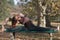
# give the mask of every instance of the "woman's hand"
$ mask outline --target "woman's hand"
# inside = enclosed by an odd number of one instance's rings
[[[2,24],[2,33],[4,30],[4,26]]]
[[[2,26],[2,32],[6,31],[6,30],[3,24]]]

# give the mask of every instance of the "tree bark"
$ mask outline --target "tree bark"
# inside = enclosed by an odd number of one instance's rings
[[[36,2],[37,6],[36,4],[37,16],[37,25],[39,28],[40,24],[40,6],[38,0]]]

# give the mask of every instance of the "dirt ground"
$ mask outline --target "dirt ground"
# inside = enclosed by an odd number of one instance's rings
[[[50,38],[49,34],[47,33],[16,33],[15,36],[16,34],[15,39],[16,40],[49,40]],[[10,36],[11,38],[10,34],[10,33],[3,32],[5,33],[0,33],[0,40],[10,40]],[[53,33],[53,40],[60,40],[60,33]]]
[[[16,33],[15,36],[16,34],[15,39],[16,40],[50,40],[50,35],[47,33]],[[10,40],[10,36],[11,38],[10,33],[2,32],[1,32],[0,33],[0,40]],[[53,33],[53,40],[60,40],[60,31],[57,32],[59,33]],[[60,26],[60,23],[50,23],[54,26]],[[1,31],[1,29],[0,30]]]

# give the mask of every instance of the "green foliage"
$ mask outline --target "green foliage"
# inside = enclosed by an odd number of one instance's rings
[[[37,15],[36,16],[37,13],[35,9],[35,6],[31,3],[33,2],[29,2],[29,3],[22,7],[24,8],[22,12],[28,16],[29,17],[33,19],[35,15],[36,17]]]
[[[9,0],[8,3],[13,6],[14,6],[14,0]]]
[[[0,20],[1,20],[5,19],[8,15],[7,4],[7,0],[1,0],[0,3]]]
[[[52,22],[60,22],[60,14],[56,14],[55,16],[51,16],[50,19]]]

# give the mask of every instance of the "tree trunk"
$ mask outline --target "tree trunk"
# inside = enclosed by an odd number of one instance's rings
[[[50,16],[48,15],[46,15],[46,27],[50,27],[51,26],[50,21]]]
[[[37,0],[32,0],[33,5],[35,6],[35,10],[37,11],[37,26],[40,26],[40,8],[39,1]]]
[[[37,3],[36,7],[37,13],[37,21],[38,19],[37,24],[38,28],[40,25],[40,9],[38,0],[35,2]]]

